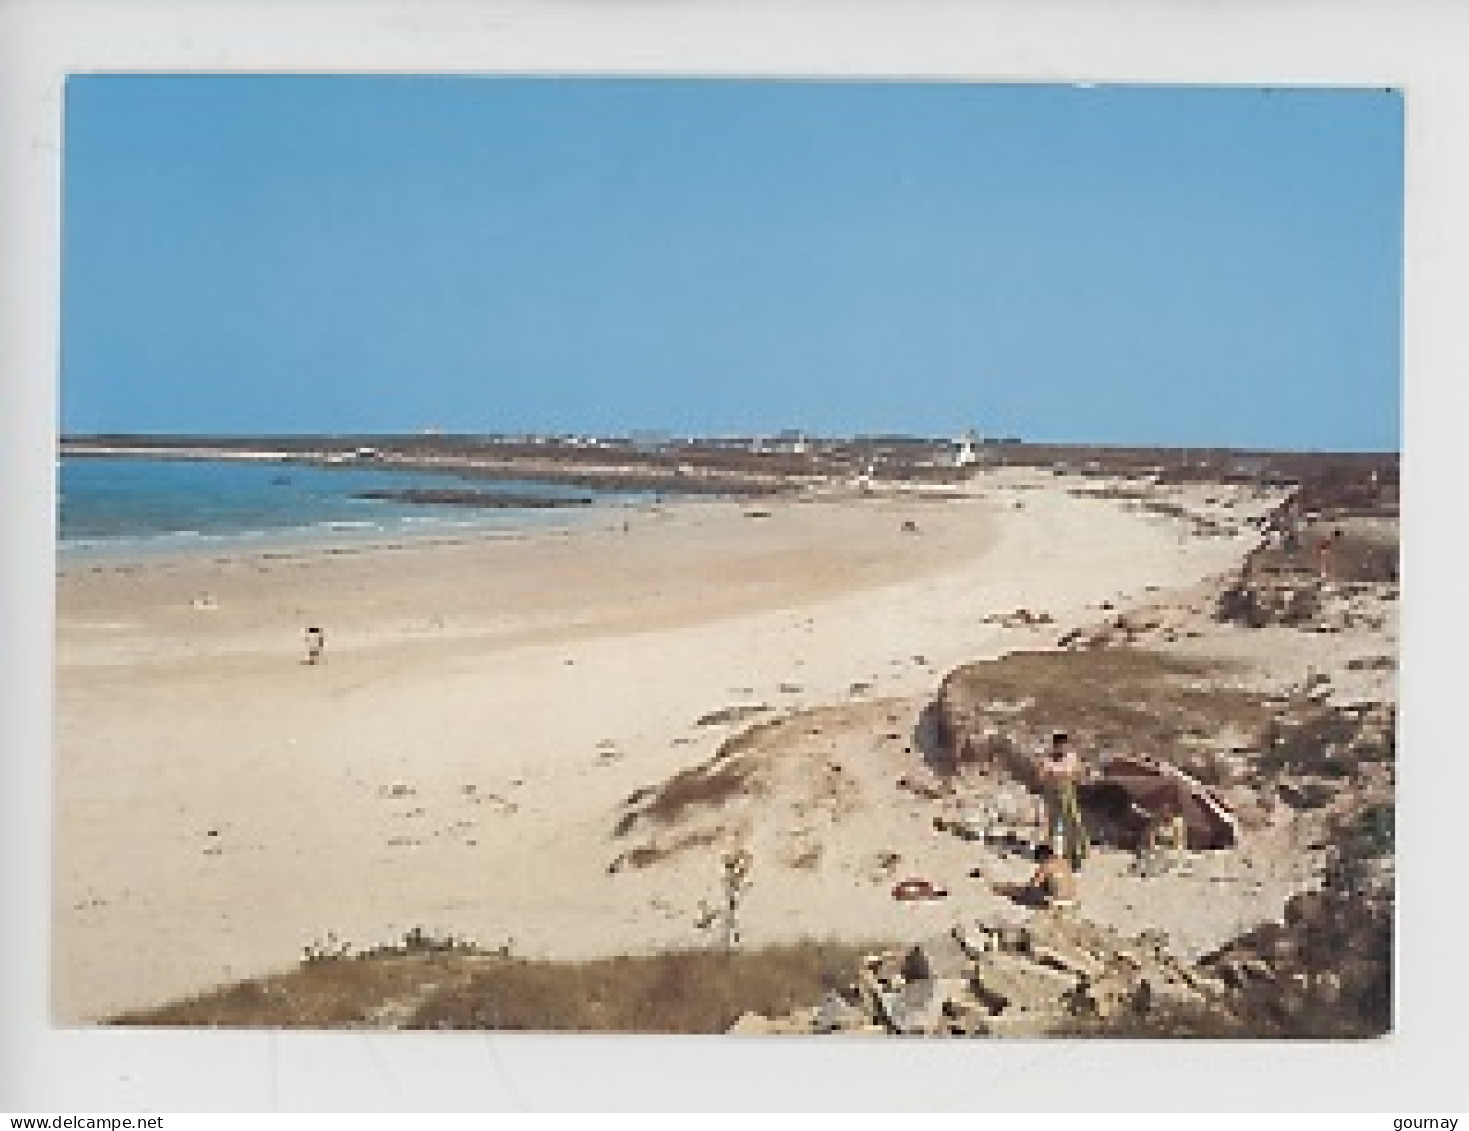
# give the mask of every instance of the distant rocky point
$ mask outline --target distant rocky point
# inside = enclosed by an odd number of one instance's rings
[[[547,509],[590,505],[594,499],[584,496],[543,496],[476,490],[410,488],[406,489],[377,489],[354,493],[353,498],[393,501],[427,505],[446,505],[470,508],[497,509]]]

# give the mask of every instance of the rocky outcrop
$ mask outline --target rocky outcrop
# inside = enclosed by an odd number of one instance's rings
[[[1255,628],[1278,625],[1332,632],[1357,628],[1380,629],[1382,603],[1396,600],[1399,571],[1397,534],[1395,517],[1365,532],[1348,522],[1319,520],[1307,523],[1290,511],[1290,503],[1267,522],[1268,540],[1250,552],[1217,594],[1214,620]]]
[[[1166,949],[1166,936],[1147,932],[1133,939],[1064,911],[1039,912],[1026,923],[975,921],[902,951],[881,952],[867,957],[850,985],[830,992],[820,1004],[776,1019],[746,1013],[730,1031],[744,1033],[862,1033],[916,1036],[1036,1036],[1063,1030],[1086,1018],[1105,1019],[1122,1014],[1145,1015],[1162,1002],[1207,1009],[1227,988],[1213,975],[1175,960]]]
[[[375,489],[356,493],[351,497],[369,500],[401,502],[419,505],[440,505],[484,509],[549,509],[590,505],[593,501],[591,497],[545,496],[476,490],[411,488],[407,489]]]
[[[1232,623],[1259,629],[1271,624],[1301,626],[1311,621],[1321,610],[1320,579],[1309,571],[1270,567],[1252,568],[1247,565],[1236,578],[1222,589],[1217,601],[1215,616],[1220,623]]]
[[[1215,608],[1215,620],[1257,629],[1276,624],[1308,631],[1335,633],[1356,629],[1379,630],[1386,626],[1384,611],[1397,597],[1396,582],[1332,582],[1298,568],[1269,567],[1244,569],[1221,589]]]
[[[778,1017],[745,1013],[730,1031],[747,1034],[827,1034],[968,1037],[1104,1036],[1361,1037],[1380,1035],[1391,1027],[1392,911],[1390,889],[1378,888],[1374,896],[1338,889],[1301,893],[1288,902],[1283,922],[1266,923],[1192,965],[1172,956],[1164,933],[1147,930],[1133,938],[1065,911],[1039,912],[1026,923],[970,922],[905,950],[868,955],[849,985],[829,991],[819,1004]]]
[[[1286,905],[1283,921],[1263,924],[1200,961],[1199,968],[1229,987],[1232,1018],[1242,1027],[1261,1034],[1306,1037],[1377,1036],[1392,1028],[1392,991],[1393,917],[1390,873],[1378,872],[1364,883],[1349,881],[1328,889],[1297,894]]]

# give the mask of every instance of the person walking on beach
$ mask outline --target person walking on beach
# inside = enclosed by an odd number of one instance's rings
[[[1046,833],[1052,850],[1063,854],[1073,869],[1079,870],[1087,854],[1087,833],[1082,820],[1076,789],[1083,770],[1079,758],[1069,745],[1069,737],[1065,732],[1057,731],[1052,736],[1051,748],[1041,761],[1039,769],[1046,814]]]
[[[325,637],[323,630],[319,627],[312,626],[307,628],[305,634],[306,657],[305,662],[309,665],[315,665],[324,662]]]

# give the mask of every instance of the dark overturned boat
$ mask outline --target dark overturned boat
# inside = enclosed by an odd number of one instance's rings
[[[1095,822],[1109,826],[1108,838],[1123,846],[1134,846],[1141,838],[1149,816],[1169,808],[1179,813],[1185,821],[1189,848],[1211,850],[1232,848],[1239,840],[1238,821],[1228,805],[1202,782],[1170,763],[1143,755],[1113,754],[1105,760],[1099,777],[1081,786],[1078,792],[1089,825]]]

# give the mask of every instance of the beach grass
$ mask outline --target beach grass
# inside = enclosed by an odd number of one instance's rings
[[[1009,726],[1041,731],[1053,727],[1089,734],[1100,747],[1125,746],[1161,756],[1178,758],[1188,753],[1188,736],[1232,730],[1250,736],[1265,729],[1273,713],[1262,695],[1221,685],[1218,676],[1229,667],[1221,661],[1188,659],[1143,649],[1118,647],[1096,650],[1062,651],[1016,651],[1001,658],[965,665],[947,676],[940,696],[961,713],[986,712],[991,704],[1014,704],[1003,713]]]
[[[725,1032],[747,1010],[778,1016],[819,1000],[827,988],[849,982],[863,955],[892,945],[808,940],[794,944],[747,950],[696,950],[620,956],[579,962],[534,960],[493,954],[371,954],[307,962],[287,973],[247,981],[153,1009],[127,1012],[111,1020],[115,1026],[325,1029],[374,1028],[708,1034]]]

